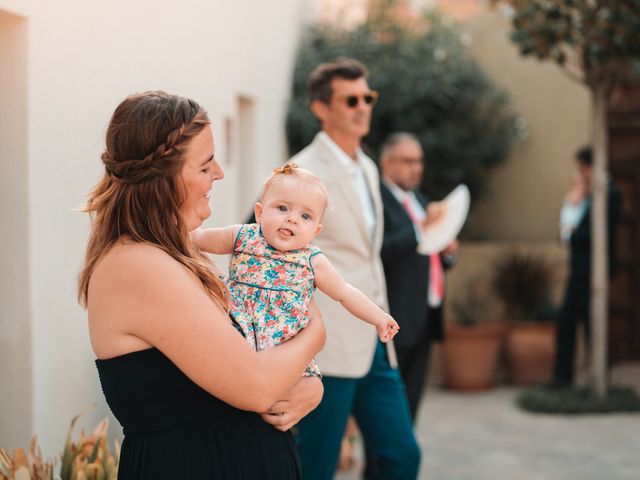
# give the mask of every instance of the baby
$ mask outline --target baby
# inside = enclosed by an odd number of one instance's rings
[[[316,287],[341,304],[353,315],[375,326],[380,340],[386,342],[393,338],[399,328],[395,320],[344,279],[317,247],[309,243],[322,231],[321,219],[327,207],[327,191],[320,178],[309,171],[290,163],[275,170],[265,183],[259,201],[255,206],[256,224],[251,224],[199,230],[193,233],[193,240],[204,251],[216,254],[233,254],[229,266],[228,284],[231,294],[231,314],[242,329],[245,336],[256,350],[261,350],[278,344],[290,338],[307,325],[309,320],[308,306]],[[307,369],[306,375],[320,375],[314,361]]]

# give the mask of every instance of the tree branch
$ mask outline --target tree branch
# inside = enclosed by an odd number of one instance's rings
[[[561,68],[561,70],[569,79],[582,84],[587,85],[586,78],[570,70],[570,67],[565,64],[559,64]]]
[[[575,82],[585,85],[587,84],[587,78],[582,75],[571,70],[571,66],[566,63],[562,64],[557,64],[561,67],[560,70],[566,77]]]

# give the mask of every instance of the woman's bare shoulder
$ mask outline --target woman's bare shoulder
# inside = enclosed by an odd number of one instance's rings
[[[203,290],[188,269],[159,248],[149,244],[120,242],[107,252],[97,265],[89,283],[88,308],[90,333],[94,350],[99,357],[108,357],[151,346],[158,346],[156,335],[168,337],[178,325],[172,321],[182,301],[193,301],[203,296]]]
[[[147,262],[167,261],[174,262],[176,261],[158,246],[149,243],[135,242],[118,242],[106,253],[104,259],[112,262],[128,264],[135,266],[143,265]]]
[[[142,277],[151,280],[159,276],[172,275],[178,272],[184,272],[184,268],[181,264],[160,248],[151,244],[135,242],[119,242],[110,249],[97,264],[92,277],[102,278],[106,280],[111,279],[127,282]]]
[[[127,319],[131,313],[140,318],[140,313],[147,312],[152,313],[154,309],[171,300],[166,294],[177,288],[190,295],[198,293],[199,286],[187,268],[158,247],[148,244],[119,242],[110,249],[97,264],[89,282],[88,307],[90,318],[109,318],[115,313]]]

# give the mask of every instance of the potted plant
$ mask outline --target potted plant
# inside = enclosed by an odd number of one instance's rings
[[[508,377],[511,383],[518,385],[529,385],[548,381],[551,376],[555,351],[555,320],[557,316],[557,309],[552,305],[551,296],[553,273],[551,266],[542,256],[512,251],[495,259],[492,286],[495,293],[502,301],[508,326],[505,338],[505,357]]]
[[[486,290],[486,282],[475,279],[469,281],[462,295],[452,302],[452,322],[448,322],[445,326],[445,338],[442,346],[445,383],[448,388],[459,390],[485,390],[493,387],[495,383],[495,374],[497,362],[504,330],[503,326],[490,311],[490,304]]]

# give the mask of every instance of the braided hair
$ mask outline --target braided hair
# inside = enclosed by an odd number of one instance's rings
[[[150,91],[127,97],[115,110],[107,130],[105,150],[101,157],[105,174],[91,192],[84,210],[90,214],[92,222],[84,265],[79,277],[78,300],[86,308],[89,282],[97,263],[119,239],[126,236],[132,241],[151,244],[159,248],[197,275],[217,303],[228,310],[228,290],[220,279],[212,272],[210,261],[190,239],[179,210],[185,199],[180,174],[184,161],[184,154],[191,139],[210,124],[206,111],[193,100],[159,91]]]

